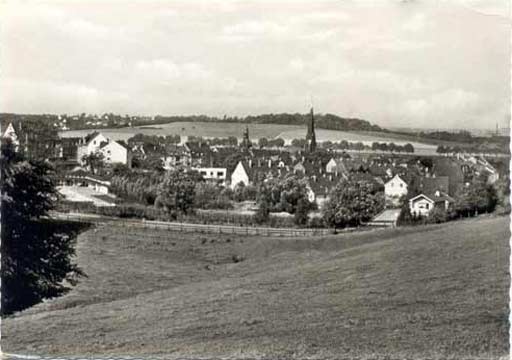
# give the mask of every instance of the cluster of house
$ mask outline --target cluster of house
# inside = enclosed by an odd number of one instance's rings
[[[499,172],[484,157],[464,156],[458,156],[455,158],[434,158],[432,169],[419,176],[410,172],[406,172],[394,175],[390,180],[385,183],[384,191],[386,200],[387,207],[398,207],[403,199],[408,199],[408,204],[410,213],[418,216],[428,216],[437,207],[447,210],[454,202],[459,190],[464,186],[468,186],[472,177],[484,175],[490,185],[499,179]]]
[[[84,156],[96,153],[101,153],[106,164],[120,163],[130,168],[134,158],[144,159],[150,156],[157,156],[162,162],[164,169],[186,168],[198,171],[204,179],[234,189],[238,184],[254,185],[271,178],[283,178],[292,174],[307,181],[309,200],[317,203],[320,207],[328,198],[330,191],[343,179],[366,180],[372,182],[384,192],[387,208],[399,207],[403,198],[408,198],[411,213],[426,216],[436,207],[448,208],[454,201],[457,191],[476,175],[485,174],[491,184],[499,178],[499,172],[483,158],[471,156],[445,157],[433,157],[430,163],[425,163],[416,157],[378,154],[368,155],[316,151],[315,146],[314,127],[310,125],[308,129],[307,146],[301,151],[294,152],[266,149],[252,148],[247,129],[240,147],[213,146],[201,141],[179,144],[166,144],[158,149],[152,148],[142,142],[128,144],[121,141],[116,141],[101,133],[95,132],[85,138],[63,139],[62,156],[82,164]],[[18,141],[13,127],[9,125],[3,136]]]

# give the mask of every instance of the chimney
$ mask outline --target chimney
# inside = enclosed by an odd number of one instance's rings
[[[271,168],[272,166],[272,160],[270,159],[268,159],[268,167]]]
[[[252,165],[252,159],[249,159],[248,164],[250,169],[251,168],[252,168],[253,163]]]
[[[436,197],[440,197],[440,191],[438,190],[436,190],[435,195]]]

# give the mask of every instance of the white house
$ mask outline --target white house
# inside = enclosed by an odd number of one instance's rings
[[[342,159],[339,159],[331,158],[325,167],[325,172],[329,174],[340,174],[345,178],[349,177],[348,176],[348,171]]]
[[[98,133],[94,135],[84,144],[85,145],[79,146],[77,153],[77,159],[80,163],[82,158],[82,157],[86,155],[89,155],[98,151],[103,143],[108,143],[109,139],[102,134]]]
[[[100,133],[94,134],[85,145],[79,146],[77,154],[78,161],[81,162],[83,156],[98,152],[104,155],[104,161],[106,164],[121,163],[131,168],[133,155],[130,149],[118,142],[112,140]]]
[[[108,141],[107,143],[103,143],[99,150],[103,154],[105,163],[107,164],[120,163],[125,165],[131,168],[132,162],[132,152],[128,148],[116,141]]]
[[[195,170],[199,172],[205,180],[214,181],[221,183],[223,186],[225,183],[227,174],[227,170],[226,168],[216,167],[212,167],[206,168],[200,167],[202,168],[193,168],[193,170]]]
[[[398,205],[399,199],[403,196],[407,195],[408,189],[408,185],[397,173],[394,177],[384,184],[385,196],[386,202],[387,202],[393,205]]]
[[[329,173],[335,173],[337,170],[337,163],[335,159],[333,158],[332,157],[326,165],[326,172]]]
[[[6,129],[2,136],[2,137],[7,139],[7,138],[11,140],[13,145],[17,148],[19,146],[19,142],[18,137],[12,123],[9,123],[9,124]]]
[[[449,208],[450,204],[454,202],[454,199],[449,196],[445,193],[437,191],[433,194],[429,195],[422,193],[414,197],[409,200],[409,209],[411,214],[418,216],[428,216],[435,207],[440,207],[446,210]]]
[[[247,186],[248,186],[250,182],[248,173],[242,161],[239,161],[231,175],[231,181],[230,186],[233,190],[235,188],[237,184],[242,183]]]

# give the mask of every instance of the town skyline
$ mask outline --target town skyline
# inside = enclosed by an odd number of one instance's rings
[[[18,113],[98,113],[111,112],[124,114],[240,116],[251,114],[308,112],[312,95],[316,112],[363,119],[383,127],[490,128],[507,126],[510,110],[510,88],[504,78],[509,77],[509,15],[506,1],[471,1],[433,3],[429,1],[392,2],[385,5],[360,1],[334,2],[284,2],[271,4],[267,2],[133,2],[130,6],[114,1],[104,3],[2,2],[2,68],[0,111]]]

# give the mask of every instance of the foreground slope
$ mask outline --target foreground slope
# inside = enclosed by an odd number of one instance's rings
[[[370,357],[390,355],[395,358],[500,357],[508,352],[508,300],[509,276],[508,217],[478,219],[424,227],[382,230],[312,239],[282,239],[154,232],[150,233],[102,228],[83,234],[79,240],[78,261],[90,276],[68,295],[39,305],[2,322],[2,349],[6,352],[115,355],[157,354],[194,356],[207,355],[239,357],[278,356],[282,358],[310,357]]]

